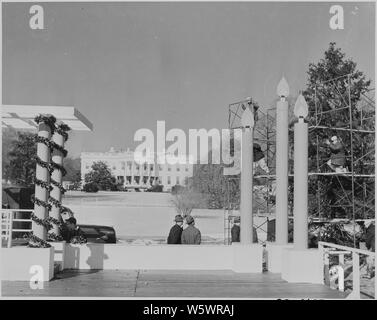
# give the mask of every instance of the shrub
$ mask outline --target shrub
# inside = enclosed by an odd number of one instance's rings
[[[95,193],[99,191],[99,186],[98,188],[97,184],[93,183],[88,183],[83,186],[83,191],[86,192],[90,192]]]
[[[178,191],[173,197],[172,201],[176,208],[177,213],[181,214],[184,217],[191,214],[192,210],[195,208],[201,208],[206,201],[200,193],[196,193],[191,189],[187,188],[183,188]]]

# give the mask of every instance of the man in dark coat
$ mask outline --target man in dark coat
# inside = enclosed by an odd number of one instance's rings
[[[184,244],[195,244],[199,245],[201,242],[201,234],[199,230],[194,226],[195,224],[194,218],[191,216],[187,216],[186,218],[186,222],[188,225],[188,227],[182,231],[181,239],[181,243]]]
[[[375,252],[375,223],[372,222],[367,228],[366,233],[366,237],[365,242],[366,246],[369,251]],[[371,256],[367,256],[367,273],[369,277],[370,278],[376,277],[375,276],[375,258]]]
[[[240,217],[235,217],[234,219],[234,223],[231,229],[231,237],[232,243],[235,242],[240,242]]]
[[[337,136],[333,136],[331,139],[331,143],[328,139],[325,142],[329,147],[331,151],[331,155],[330,159],[327,163],[332,170],[336,172],[341,173],[347,172],[347,169],[343,166],[345,166],[345,152],[344,147],[341,141],[340,142]]]
[[[175,218],[175,224],[170,230],[169,235],[167,241],[168,244],[181,244],[182,227],[183,223],[183,217],[180,215],[176,215]]]
[[[68,243],[86,243],[87,241],[85,234],[83,232],[77,224],[77,220],[73,217],[71,217],[65,221],[65,226],[64,231],[62,234],[64,240]]]
[[[366,231],[366,246],[368,250],[375,252],[375,224],[373,223],[371,223],[368,227]]]
[[[235,217],[233,227],[232,226],[231,231],[232,243],[235,242],[240,242],[240,217]],[[255,227],[253,227],[253,243],[258,243],[258,240],[257,231]]]

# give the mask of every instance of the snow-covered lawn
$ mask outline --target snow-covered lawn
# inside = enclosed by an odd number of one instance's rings
[[[71,209],[74,213],[79,224],[92,224],[113,226],[116,231],[118,239],[125,242],[144,239],[152,240],[158,243],[165,241],[170,229],[173,224],[174,217],[177,213],[171,200],[172,196],[166,193],[122,192],[99,192],[94,194],[79,192],[68,192],[63,199],[63,204]],[[196,209],[191,213],[196,222],[196,226],[201,230],[203,242],[207,242],[220,244],[224,243],[224,210]],[[264,232],[258,232],[259,239],[265,237]],[[260,224],[259,221],[255,223]]]

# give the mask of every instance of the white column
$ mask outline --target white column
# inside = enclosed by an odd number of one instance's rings
[[[240,192],[241,190],[240,198],[240,214],[241,218],[240,225],[240,240],[241,244],[253,244],[253,214],[252,210],[253,206],[253,138],[254,115],[247,107],[242,116],[242,121],[243,129],[242,136],[241,159],[241,179]]]
[[[131,184],[134,184],[134,178],[135,168],[134,164],[135,164],[133,160],[131,162]]]
[[[127,186],[126,185],[127,179],[127,162],[126,160],[122,161],[124,162],[124,170],[123,175],[124,173],[124,180],[123,187]]]
[[[298,122],[294,126],[294,249],[308,249],[308,124],[303,121],[301,117]]]
[[[288,102],[285,100],[289,93],[289,88],[286,81],[283,77],[278,86],[277,91],[280,99],[277,103],[276,118],[276,243],[282,245],[288,244]]]
[[[154,176],[153,185],[156,185],[159,177],[159,170],[158,155],[156,152],[154,155]],[[162,184],[162,181],[161,182]]]
[[[42,161],[50,163],[50,151],[48,146],[43,143],[39,142],[37,144],[37,155]],[[44,168],[38,164],[36,166],[36,179],[37,179],[46,183],[49,184],[50,180],[50,174],[48,168]],[[32,229],[34,236],[46,241],[47,235],[47,231],[45,227],[33,221],[32,224]],[[35,198],[45,202],[48,202],[49,191],[45,188],[35,183]],[[38,136],[49,140],[51,137],[51,129],[45,122],[40,122],[38,126]],[[48,217],[48,209],[36,203],[34,205],[34,214],[36,218],[44,220]]]
[[[301,93],[298,97],[294,107],[294,115],[298,118],[298,122],[294,126],[294,248],[298,250],[308,249],[308,124],[304,122],[304,118],[308,115],[308,107],[304,97]]]
[[[52,162],[53,162],[61,166],[63,165],[63,154],[59,149],[54,149],[52,153]],[[62,194],[61,193],[61,189],[53,184],[51,184],[52,188],[49,195],[61,203]],[[52,141],[63,148],[65,140],[63,136],[57,132],[55,132],[52,137]],[[51,175],[51,179],[55,181],[60,184],[62,183],[62,174],[61,170],[54,169]],[[52,204],[52,207],[50,213],[50,217],[60,221],[60,208]],[[52,228],[49,232],[54,233],[58,236],[60,235],[60,231],[59,226],[52,222]]]

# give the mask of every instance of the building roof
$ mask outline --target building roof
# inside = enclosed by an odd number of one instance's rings
[[[2,105],[2,127],[12,127],[16,129],[35,129],[37,125],[34,120],[35,117],[40,114],[49,114],[54,116],[57,120],[62,122],[69,126],[72,130],[79,131],[93,131],[93,124],[74,107],[70,106],[48,106],[26,105]]]

